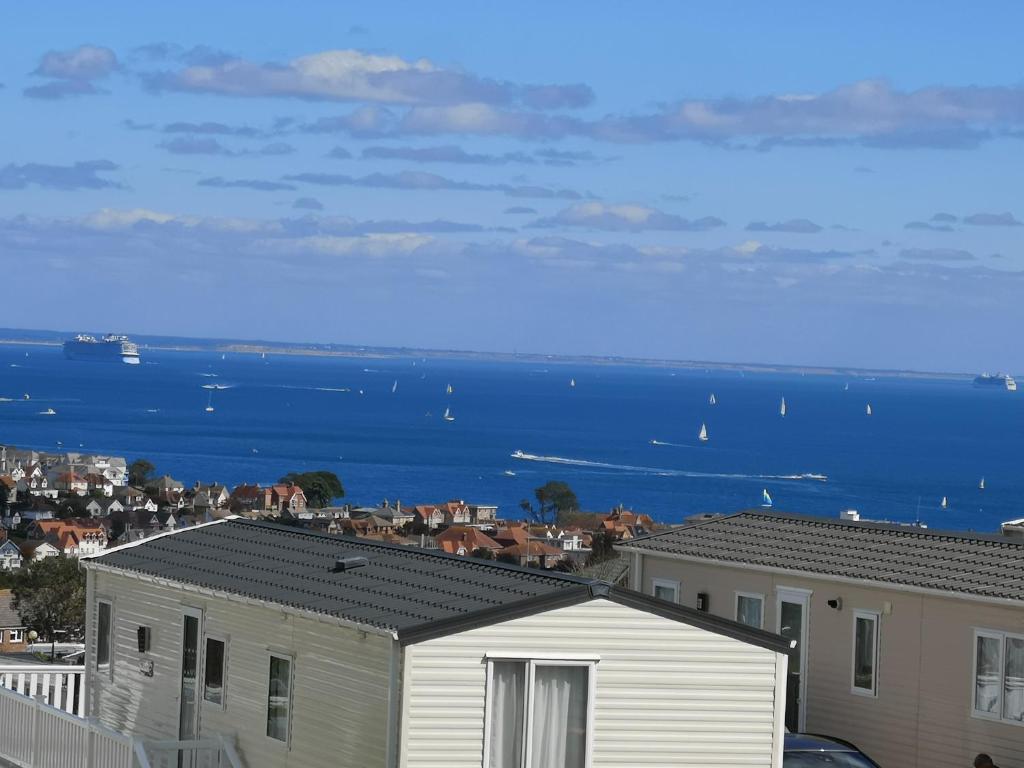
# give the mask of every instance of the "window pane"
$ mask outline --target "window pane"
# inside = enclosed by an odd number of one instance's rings
[[[274,656],[270,660],[267,726],[267,736],[287,743],[288,737],[288,725],[290,702],[290,674],[291,660]]]
[[[1007,637],[1006,642],[1005,671],[1003,687],[1004,692],[1003,707],[1003,718],[1017,721],[1024,721],[1024,638]]]
[[[197,694],[199,631],[199,620],[196,616],[185,615],[183,623],[181,690],[179,726],[179,738],[184,739],[196,738],[197,733],[197,713],[198,701]]]
[[[858,616],[855,620],[854,678],[854,686],[859,689],[874,691],[875,643],[875,620],[871,618]]]
[[[531,768],[581,768],[585,765],[588,685],[588,666],[536,666],[534,685]]]
[[[220,705],[223,701],[224,662],[225,648],[225,642],[211,638],[207,638],[206,642],[204,688],[204,699],[209,702]]]
[[[521,768],[523,754],[523,737],[526,690],[526,664],[522,662],[494,662],[492,669],[492,688],[490,702],[489,768]]]
[[[976,662],[975,699],[974,706],[976,711],[998,715],[1000,710],[1001,673],[1000,666],[1000,648],[1001,642],[998,638],[977,636]]]
[[[752,627],[758,628],[762,628],[762,621],[763,601],[759,598],[744,596],[738,596],[737,601],[737,621]]]
[[[659,599],[676,602],[677,600],[675,587],[658,585],[654,589],[654,596]]]
[[[96,662],[98,666],[109,664],[110,660],[111,608],[110,604],[102,602],[97,603],[98,610],[97,631]]]
[[[790,653],[790,668],[794,671],[801,670],[803,610],[803,605],[799,603],[780,601],[780,634],[787,639],[797,641],[797,645]]]

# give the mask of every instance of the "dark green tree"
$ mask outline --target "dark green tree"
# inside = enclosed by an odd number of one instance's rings
[[[151,478],[155,471],[155,465],[146,459],[140,458],[132,462],[128,467],[128,481],[130,485],[139,488],[144,487]]]
[[[473,558],[485,560],[491,560],[495,559],[494,551],[485,547],[478,547],[470,553]]]
[[[577,511],[579,506],[577,497],[568,484],[562,481],[549,481],[544,485],[535,489],[536,507],[528,500],[520,501],[520,506],[531,518],[534,522],[544,525],[556,524],[560,515]]]
[[[591,566],[617,556],[614,550],[614,538],[611,533],[604,531],[597,531],[592,534],[591,545],[591,551],[586,560],[586,565]]]
[[[27,626],[39,633],[40,637],[49,640],[55,639],[55,631],[67,632],[67,638],[79,638],[84,635],[85,613],[85,575],[77,559],[58,556],[30,562],[13,587],[13,606]]]
[[[344,497],[345,492],[341,481],[335,473],[324,470],[300,473],[291,472],[278,482],[297,484],[303,491],[308,505],[315,508],[322,508],[330,505],[334,499]]]

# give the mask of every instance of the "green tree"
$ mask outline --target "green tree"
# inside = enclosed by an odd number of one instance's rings
[[[299,486],[303,491],[308,505],[315,508],[322,508],[330,505],[334,499],[344,497],[345,492],[341,481],[335,473],[324,470],[311,472],[299,473],[292,472],[279,480],[283,483],[291,483]]]
[[[84,637],[85,609],[85,575],[77,559],[58,556],[30,562],[13,587],[13,606],[30,629],[34,629],[43,639],[54,640],[56,631],[66,632],[70,638]]]
[[[567,483],[560,481],[549,481],[544,485],[535,489],[536,507],[528,500],[521,501],[520,506],[537,524],[549,525],[557,523],[560,515],[578,511],[579,506],[577,497]]]
[[[484,560],[494,560],[495,558],[494,552],[490,549],[483,547],[477,547],[470,554],[471,557]]]
[[[144,487],[151,478],[155,471],[156,467],[148,459],[140,458],[132,462],[128,467],[128,481],[130,485],[139,488]]]
[[[614,538],[612,534],[606,531],[597,531],[592,534],[591,547],[591,551],[586,560],[586,565],[590,566],[618,556],[614,550]]]

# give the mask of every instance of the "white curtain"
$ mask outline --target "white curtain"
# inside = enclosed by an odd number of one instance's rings
[[[975,710],[999,715],[1001,672],[999,667],[1000,659],[1000,640],[996,638],[981,636],[977,638]]]
[[[584,666],[549,666],[541,665],[536,667],[534,686],[533,721],[531,768],[583,768],[585,761],[587,699],[588,693],[588,668]]]
[[[522,763],[524,715],[526,683],[526,664],[522,662],[494,662],[492,672],[492,682],[490,723],[489,768],[521,768]]]
[[[1004,706],[1003,717],[1015,721],[1024,721],[1024,639],[1016,638],[1006,638],[1005,670],[1004,679]]]

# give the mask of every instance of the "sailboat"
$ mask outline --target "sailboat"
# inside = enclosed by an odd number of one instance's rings
[[[222,353],[221,359],[222,361],[226,359],[226,355]]]
[[[709,405],[713,406],[717,404],[717,402],[716,397],[714,393],[711,393],[708,401]]]
[[[215,409],[212,405],[212,391],[210,391],[208,400],[208,404],[204,409],[206,413],[214,412]]]
[[[786,402],[784,397],[782,397],[780,407],[780,414],[783,418],[786,416],[787,410]]]
[[[948,501],[946,496],[943,496],[940,505],[942,509],[944,509],[948,508]]]
[[[397,378],[393,384],[392,388],[391,389],[392,394],[396,393],[398,384]]]
[[[981,491],[985,489],[985,479],[986,478],[982,477],[979,483],[978,487]]]
[[[849,391],[849,385],[850,384],[846,383],[844,385],[844,391]]]
[[[872,411],[872,407],[870,403],[869,402],[866,406],[866,414],[867,416],[871,416],[873,412]]]
[[[762,502],[761,506],[766,508],[770,508],[773,506],[773,502],[767,490],[768,489],[763,489],[762,496]]]
[[[576,383],[574,378],[571,378],[569,384],[570,388],[574,388],[576,387]]]
[[[446,388],[446,394],[450,395],[453,394],[453,388],[451,384],[449,383]]]
[[[454,422],[455,418],[451,413],[450,408],[446,407],[445,411],[442,417],[445,421],[450,422]]]
[[[698,440],[702,442],[708,442],[708,433],[707,428],[705,423],[702,423],[698,436]]]

